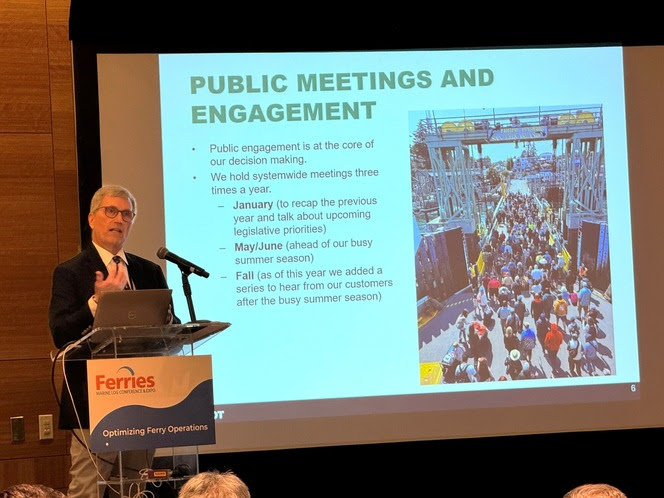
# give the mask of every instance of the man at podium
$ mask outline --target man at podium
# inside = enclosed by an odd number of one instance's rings
[[[55,346],[61,348],[81,338],[92,325],[101,292],[128,289],[145,289],[166,288],[167,284],[160,266],[144,258],[125,252],[123,246],[128,237],[137,213],[136,200],[125,187],[109,185],[100,188],[92,197],[88,221],[91,231],[91,244],[75,257],[58,265],[53,272],[52,293],[49,311],[49,324]],[[73,431],[71,446],[71,479],[67,496],[89,498],[97,495],[97,481],[109,478],[117,459],[117,453],[101,453],[96,455],[99,475],[87,447],[89,439],[89,420],[86,361],[65,361],[67,382],[63,384],[58,428]],[[139,470],[150,467],[152,451],[139,451],[123,452],[123,474],[130,478],[137,478]],[[181,323],[174,315],[172,323]]]

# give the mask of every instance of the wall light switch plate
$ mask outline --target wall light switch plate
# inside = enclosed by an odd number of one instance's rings
[[[11,438],[12,442],[21,442],[25,440],[25,435],[24,416],[18,416],[10,418],[11,430]]]

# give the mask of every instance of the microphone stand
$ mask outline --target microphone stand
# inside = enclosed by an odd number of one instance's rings
[[[190,268],[182,265],[178,265],[181,271],[182,277],[183,288],[184,292],[187,302],[189,310],[190,318],[191,322],[195,322],[196,318],[193,304],[192,297],[191,288],[188,280],[188,276],[192,273]]]

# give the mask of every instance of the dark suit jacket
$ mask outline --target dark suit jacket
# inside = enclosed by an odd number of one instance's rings
[[[52,293],[49,311],[49,323],[54,343],[57,348],[62,348],[68,343],[76,341],[86,334],[93,321],[93,316],[89,308],[88,299],[94,294],[95,272],[100,271],[107,277],[107,269],[93,245],[71,259],[58,265],[55,269],[53,275]],[[86,361],[71,360],[64,363],[71,396],[64,383],[62,388],[59,424],[60,429],[79,428],[79,424],[73,409],[72,396],[83,428],[89,428],[87,381]],[[160,266],[148,260],[132,254],[126,253],[130,277],[136,289],[167,288],[167,284]],[[180,322],[174,317],[175,324]]]

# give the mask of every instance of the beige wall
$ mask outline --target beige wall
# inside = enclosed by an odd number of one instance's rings
[[[0,315],[0,394],[0,490],[12,484],[24,482],[42,483],[64,491],[67,485],[69,464],[66,433],[55,430],[55,440],[38,440],[38,414],[51,414],[57,422],[57,407],[51,387],[51,363],[49,354],[53,347],[48,328],[47,314],[52,270],[57,263],[74,255],[79,247],[78,212],[71,55],[71,45],[68,39],[69,0],[0,0]],[[25,442],[11,443],[9,418],[23,415],[25,423]]]

